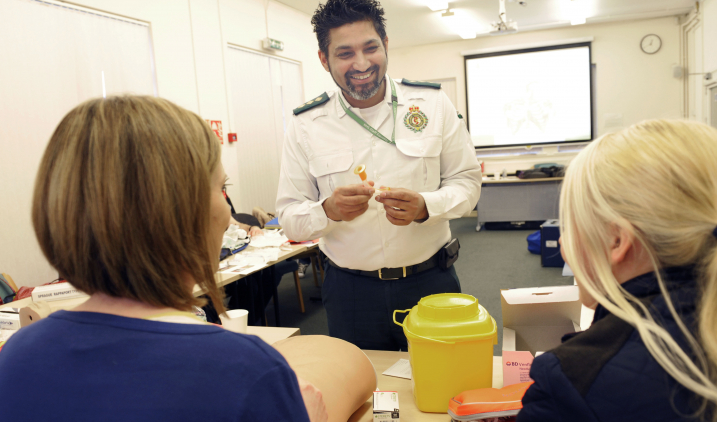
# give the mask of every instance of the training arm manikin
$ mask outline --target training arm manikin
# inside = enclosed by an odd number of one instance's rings
[[[348,342],[332,337],[316,335],[292,337],[272,344],[284,357],[295,372],[297,376],[313,384],[321,391],[328,415],[329,422],[344,422],[371,397],[377,385],[377,379],[375,370],[370,360],[359,348]]]

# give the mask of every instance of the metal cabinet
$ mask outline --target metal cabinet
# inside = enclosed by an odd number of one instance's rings
[[[498,180],[485,180],[482,185],[481,195],[477,205],[477,224],[476,231],[480,230],[483,223],[492,222],[541,221],[559,218],[559,197],[562,178],[538,179],[526,179],[509,178]]]

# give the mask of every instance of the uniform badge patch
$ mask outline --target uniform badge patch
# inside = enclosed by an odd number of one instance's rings
[[[404,118],[404,123],[406,127],[410,130],[414,132],[420,132],[427,126],[428,120],[427,116],[423,112],[419,110],[419,107],[414,105],[414,106],[409,107],[409,111]]]

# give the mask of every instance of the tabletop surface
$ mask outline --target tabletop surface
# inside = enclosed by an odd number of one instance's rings
[[[251,335],[255,335],[262,339],[265,342],[270,345],[284,339],[291,337],[300,335],[300,328],[278,327],[256,326],[247,326],[247,334]]]
[[[383,375],[381,374],[400,359],[409,359],[408,352],[364,350],[364,352],[374,365],[378,379],[378,389],[385,391],[398,391],[400,415],[401,421],[419,422],[424,421],[428,422],[433,421],[447,422],[451,418],[445,413],[424,413],[417,409],[413,396],[411,380]],[[348,422],[364,422],[373,420],[372,405],[372,398],[371,398],[354,413]],[[494,355],[493,362],[493,388],[499,388],[503,387],[502,364],[502,358]]]
[[[281,250],[277,260],[268,262],[262,266],[257,268],[253,273],[269,267],[281,261],[285,260],[302,253],[312,248],[318,247],[318,244],[298,244],[296,245],[290,245],[290,250]],[[243,278],[248,275],[222,273],[222,272],[215,273],[215,278],[218,287],[221,287]],[[205,292],[196,284],[192,293],[196,296],[200,296]],[[251,251],[253,247],[249,246],[248,248],[238,254],[241,255],[242,253]],[[232,260],[236,255],[231,255],[224,260]]]

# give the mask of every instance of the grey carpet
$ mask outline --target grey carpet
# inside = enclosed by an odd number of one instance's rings
[[[528,253],[526,238],[532,231],[528,230],[519,230],[493,231],[489,230],[475,231],[476,218],[462,218],[451,221],[451,229],[454,237],[458,238],[461,245],[460,256],[455,266],[464,293],[474,295],[496,321],[498,328],[498,344],[494,349],[495,355],[500,355],[502,336],[502,323],[500,293],[501,289],[563,285],[572,284],[572,277],[562,277],[562,268],[541,268],[540,256]],[[306,310],[304,314],[300,313],[297,295],[292,274],[285,274],[278,288],[280,316],[282,327],[298,327],[303,335],[318,334],[328,334],[325,312],[320,301],[311,301],[311,297],[320,298],[320,288],[314,285],[311,268],[304,279],[300,279]],[[274,325],[274,310],[271,302],[266,310],[269,325]]]

